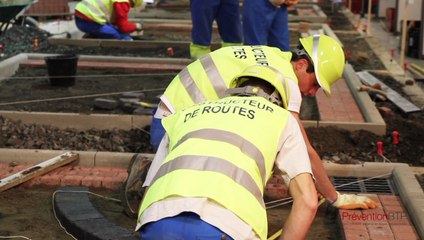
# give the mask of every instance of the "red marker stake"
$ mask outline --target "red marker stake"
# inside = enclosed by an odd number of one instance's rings
[[[383,143],[382,141],[378,141],[377,144],[377,151],[378,155],[381,155],[382,156],[384,152],[383,149]]]
[[[35,39],[34,37],[33,44],[33,51],[38,51],[39,41],[37,37]]]
[[[394,61],[393,60],[395,56],[395,48],[392,48],[391,51],[391,57],[390,61]]]
[[[171,47],[167,48],[167,50],[168,56],[172,57],[174,55],[174,51],[172,47]]]
[[[392,134],[393,140],[393,144],[396,145],[399,143],[399,137],[398,139],[399,134],[398,131],[393,131]]]

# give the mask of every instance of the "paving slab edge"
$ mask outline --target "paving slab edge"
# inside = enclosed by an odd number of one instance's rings
[[[424,239],[424,193],[422,188],[419,184],[411,168],[405,166],[396,167],[393,171],[393,176],[394,182],[399,192],[400,197],[410,216],[416,230],[421,239]]]
[[[110,221],[100,212],[94,207],[89,198],[89,191],[88,187],[66,186],[65,187],[61,187],[55,192],[54,203],[54,209],[61,223],[66,229],[71,234],[79,239],[92,240],[101,240],[120,239],[133,240],[138,239],[133,235],[134,231],[130,231]]]
[[[52,158],[60,155],[66,152],[71,152],[79,154],[79,158],[76,163],[70,163],[76,165],[92,167],[97,166],[103,166],[118,167],[127,168],[131,159],[136,153],[105,152],[101,151],[83,151],[61,150],[50,150],[28,149],[12,149],[0,148],[0,162],[7,163],[13,162],[18,163],[26,163],[37,164]],[[146,153],[138,153],[149,159],[153,159],[154,154]]]

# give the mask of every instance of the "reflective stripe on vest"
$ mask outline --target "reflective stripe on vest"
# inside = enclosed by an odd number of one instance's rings
[[[266,183],[266,177],[265,161],[264,157],[260,151],[255,145],[243,138],[241,136],[231,132],[215,129],[202,129],[194,131],[189,133],[184,136],[174,145],[173,150],[188,139],[193,138],[205,139],[210,140],[216,140],[226,142],[233,145],[237,147],[244,153],[256,161],[262,177],[264,186]]]
[[[179,77],[181,82],[190,96],[192,100],[192,101],[196,103],[205,101],[206,99],[196,84],[195,84],[193,79],[190,74],[187,68],[185,68],[179,73]]]
[[[276,68],[284,77],[284,79],[293,81],[297,84],[297,79],[290,61],[292,56],[291,52],[283,52],[276,48],[265,46],[238,46],[234,47],[229,47],[221,48],[203,56],[186,67],[174,78],[167,88],[164,94],[174,110],[178,111],[197,103],[203,102],[206,100],[216,100],[225,97],[225,92],[228,88],[230,81],[248,66],[256,64],[263,64]],[[256,54],[263,54],[263,59]],[[285,92],[289,95],[289,90]],[[241,52],[245,55],[240,56]]]
[[[251,177],[247,172],[239,168],[233,164],[223,159],[218,158],[214,157],[200,156],[193,156],[187,155],[180,157],[176,158],[162,165],[155,176],[152,182],[153,183],[159,178],[163,176],[176,170],[182,169],[186,169],[208,171],[218,172],[223,174],[234,180],[254,195],[257,200],[261,205],[265,209],[261,190],[259,189],[257,185]]]
[[[225,96],[225,91],[218,91],[219,88],[227,89],[227,85],[221,76],[213,60],[210,55],[205,55],[199,59],[199,60],[203,67],[208,77],[211,81],[215,91],[218,95],[220,99]],[[179,77],[181,82],[189,94],[191,98],[194,103],[198,103],[207,100],[195,83],[187,68],[185,68],[180,72]]]

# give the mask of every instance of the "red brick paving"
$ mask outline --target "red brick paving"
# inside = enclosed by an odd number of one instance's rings
[[[327,97],[323,91],[317,91],[316,99],[320,115],[320,121],[330,121],[353,122],[364,122],[363,116],[353,97],[349,88],[346,82],[342,79],[333,84],[331,96]]]
[[[361,194],[369,197],[378,202],[379,204],[378,208],[370,210],[339,210],[339,215],[346,240],[357,240],[361,239],[368,240],[391,240],[412,240],[419,239],[418,235],[413,226],[405,208],[403,206],[398,196],[392,195]]]
[[[361,239],[366,240],[387,240],[391,239],[396,240],[412,240],[419,239],[418,235],[413,226],[407,212],[398,196],[385,194],[378,195],[374,194],[361,194],[369,197],[379,203],[378,208],[367,210],[339,210],[339,214],[341,225],[346,240],[357,240]],[[32,179],[20,185],[27,188],[37,185],[42,185],[51,187],[71,185],[74,186],[82,186],[114,190],[118,190],[127,177],[127,169],[123,168],[99,166],[95,167],[71,166],[63,166],[41,176]],[[16,166],[11,166],[5,163],[0,163],[0,179],[8,176],[32,166],[29,164],[20,164]]]
[[[33,178],[20,186],[27,188],[38,185],[42,185],[51,187],[58,186],[83,186],[108,189],[111,190],[118,190],[127,177],[127,168],[109,167],[100,166],[94,167],[72,166],[63,166],[40,176]],[[0,179],[4,178],[32,166],[31,164],[21,164],[14,166],[4,163],[0,163]]]

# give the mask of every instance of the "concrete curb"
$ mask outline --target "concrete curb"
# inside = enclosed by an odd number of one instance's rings
[[[89,114],[67,113],[32,112],[6,111],[0,111],[0,116],[2,116],[15,121],[20,121],[25,124],[32,124],[49,125],[61,129],[72,128],[80,130],[97,129],[103,130],[104,129],[117,129],[128,130],[136,128],[143,128],[150,125],[152,116],[148,115],[128,115],[106,114]]]
[[[393,172],[393,178],[396,185],[399,191],[400,197],[410,216],[417,232],[421,239],[424,239],[424,193],[416,178],[412,171],[409,167],[396,167]]]
[[[366,92],[357,92],[357,87],[361,85],[359,78],[351,65],[347,64],[344,72],[344,76],[351,92],[363,115],[365,120],[368,125],[368,129],[364,129],[375,133],[378,135],[384,135],[386,132],[386,124],[383,119],[379,112],[374,103]]]
[[[120,167],[127,168],[129,163],[131,159],[135,153],[102,152],[96,151],[71,151],[79,154],[79,159],[77,165],[84,166],[103,166]],[[70,151],[68,150],[46,150],[24,149],[10,149],[0,148],[0,162],[5,162],[30,163],[37,164],[41,162]],[[153,159],[154,154],[142,153],[140,154],[146,157],[146,158]]]
[[[1,61],[0,62],[0,82],[14,75],[15,73],[19,68],[19,64],[22,62],[26,61],[28,58],[27,54],[19,54],[15,56]]]
[[[56,193],[55,191],[54,204],[54,208],[61,223],[66,229],[69,232],[78,239],[91,240],[111,240],[113,239],[132,240],[137,238],[131,232],[109,221],[99,212],[95,208],[91,203],[88,196],[88,188],[84,187],[60,187]]]
[[[345,177],[346,176],[371,178],[369,177],[383,176],[380,178],[389,178],[395,168],[402,167],[409,168],[408,164],[404,163],[387,163],[369,162],[365,162],[362,164],[339,164],[331,162],[325,161],[324,166],[328,175],[331,176]]]

